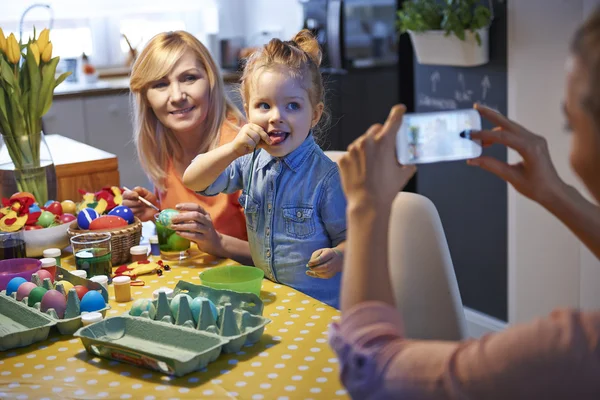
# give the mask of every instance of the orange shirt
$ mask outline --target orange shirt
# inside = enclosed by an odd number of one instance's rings
[[[245,217],[241,206],[238,200],[240,195],[240,191],[230,194],[219,194],[215,196],[202,196],[185,187],[181,177],[170,162],[167,172],[167,177],[165,183],[165,189],[162,191],[158,191],[157,196],[160,202],[161,209],[170,208],[175,208],[176,204],[187,202],[196,203],[203,207],[210,215],[216,230],[222,234],[232,236],[247,241],[247,235]],[[236,137],[238,131],[223,123],[221,131],[220,145],[230,142]]]

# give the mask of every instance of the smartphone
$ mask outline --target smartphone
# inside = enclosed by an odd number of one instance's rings
[[[470,139],[469,132],[481,130],[481,119],[479,113],[473,109],[423,113],[409,113],[404,115],[401,127],[397,135],[396,150],[399,162],[404,165],[430,163],[467,159],[479,157],[482,152],[482,147],[480,142]],[[462,131],[464,137],[460,136]]]

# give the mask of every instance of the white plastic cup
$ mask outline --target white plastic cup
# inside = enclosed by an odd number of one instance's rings
[[[57,266],[61,266],[61,260],[60,262],[61,254],[61,250],[57,248],[48,248],[43,251],[43,257],[46,258],[53,258],[56,260],[56,264]]]
[[[74,270],[70,273],[81,278],[86,279],[87,279],[87,272],[84,270]]]
[[[108,277],[105,275],[97,275],[90,278],[91,281],[101,284],[107,291],[108,289]]]
[[[101,313],[97,312],[91,312],[87,313],[83,313],[81,316],[81,319],[83,326],[86,326],[103,320],[103,317]]]
[[[171,299],[173,296],[173,289],[164,287],[162,287],[153,291],[153,299],[157,300],[160,292],[165,292],[168,299]]]

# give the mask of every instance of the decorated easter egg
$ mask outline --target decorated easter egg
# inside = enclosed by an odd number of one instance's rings
[[[64,200],[61,204],[63,213],[76,214],[76,203],[71,200]]]
[[[76,292],[79,299],[81,301],[84,296],[84,295],[88,293],[89,289],[85,287],[80,285],[77,285],[73,287],[73,288]]]
[[[212,301],[205,297],[200,296],[196,297],[192,300],[191,307],[192,313],[195,323],[197,323],[201,310],[203,301],[208,301],[212,315],[215,321],[216,321],[218,317],[218,313],[217,309],[215,305]]]
[[[45,228],[49,227],[51,224],[55,222],[56,217],[52,212],[48,211],[42,211],[38,219],[36,224],[41,226]]]
[[[36,212],[40,212],[42,211],[38,204],[36,202],[29,207],[29,214],[35,213]]]
[[[171,251],[182,251],[187,250],[190,246],[190,241],[178,235],[174,234],[173,234],[171,235],[170,235],[167,241],[168,247]]]
[[[62,319],[67,306],[66,298],[63,294],[56,290],[48,290],[43,296],[41,300],[41,311],[44,312],[48,311],[50,309],[54,309],[58,317]]]
[[[103,215],[93,220],[89,225],[89,230],[94,230],[111,229],[120,227],[127,226],[127,221],[119,216],[109,215]]]
[[[129,207],[121,205],[119,205],[112,209],[108,214],[108,215],[112,215],[120,217],[127,221],[128,225],[134,222],[134,215],[132,211]]]
[[[54,282],[54,278],[50,272],[44,269],[41,269],[36,272],[36,273],[38,276],[42,281],[47,278],[48,278],[52,281],[50,282]]]
[[[77,220],[79,228],[87,230],[89,227],[91,222],[99,217],[99,215],[97,211],[91,208],[86,208],[82,210],[81,210],[77,216]]]
[[[147,311],[151,319],[155,319],[154,318],[156,314],[156,309],[154,305],[151,300],[147,299],[138,299],[133,303],[131,308],[129,314],[133,316],[141,316],[143,312]]]
[[[158,219],[161,224],[166,227],[169,227],[171,224],[172,217],[180,213],[178,211],[174,209],[165,209],[160,212]]]
[[[75,220],[76,218],[73,214],[69,213],[63,213],[59,218],[59,222],[62,224],[69,223]]]
[[[28,306],[32,307],[39,302],[41,302],[42,298],[47,291],[48,290],[43,287],[36,287],[29,293],[28,300]]]
[[[57,216],[63,215],[63,211],[61,203],[57,201],[53,201],[53,202],[45,206],[45,210],[50,212]]]
[[[54,202],[56,201],[54,200],[48,200],[44,205],[43,209],[44,208],[48,208],[47,207]]]
[[[81,300],[80,305],[80,310],[83,312],[89,312],[98,311],[106,307],[104,299],[100,293],[94,290],[91,290],[86,293]]]
[[[10,295],[15,292],[16,292],[20,285],[26,282],[27,282],[27,280],[21,277],[16,277],[11,279],[8,283],[6,287],[6,295]]]
[[[59,284],[62,285],[65,293],[65,298],[67,297],[70,290],[71,289],[74,287],[73,284],[65,280],[60,280],[62,281],[58,281],[55,283],[55,287],[58,287]]]
[[[183,293],[180,293],[173,297],[173,298],[170,303],[170,307],[173,317],[177,317],[181,299],[182,297],[186,297],[188,301],[188,305],[189,303],[191,306],[192,300],[191,296],[188,295]]]
[[[30,292],[34,289],[37,288],[37,285],[31,282],[25,282],[20,285],[17,290],[17,294],[16,299],[19,301],[23,300],[24,298],[29,296]]]
[[[34,195],[28,192],[18,192],[14,194],[8,200],[12,203],[14,200],[25,197],[28,197],[34,200],[35,202],[35,199]]]

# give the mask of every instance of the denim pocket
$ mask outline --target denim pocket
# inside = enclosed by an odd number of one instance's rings
[[[315,232],[315,224],[313,212],[314,211],[312,207],[283,207],[283,215],[285,222],[286,230],[287,234],[295,238],[301,239],[311,237]]]
[[[246,220],[247,228],[255,232],[257,230],[259,214],[260,204],[250,196],[244,193],[242,193],[239,198],[239,202],[243,210],[245,208],[244,212]],[[248,198],[247,207],[246,204],[246,198]]]

